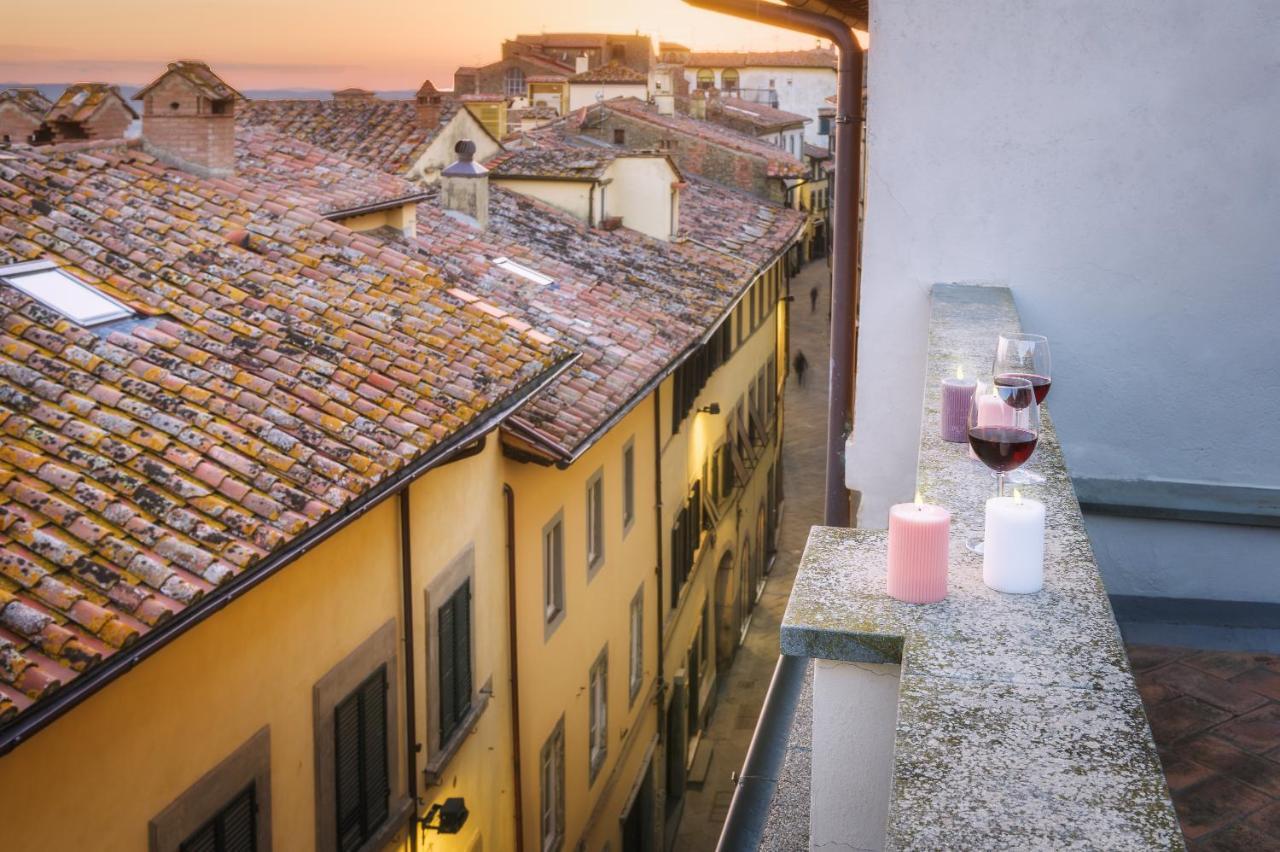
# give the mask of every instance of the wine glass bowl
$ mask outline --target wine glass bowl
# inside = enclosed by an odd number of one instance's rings
[[[992,372],[997,384],[1014,379],[1025,379],[1031,383],[1038,404],[1042,404],[1047,396],[1051,386],[1051,358],[1048,339],[1041,335],[1018,333],[1006,333],[999,336],[995,353]]]
[[[969,413],[968,426],[969,444],[977,458],[997,475],[998,493],[1002,495],[1005,474],[1020,467],[1032,454],[1037,444],[1040,426],[1039,407],[1035,397],[1035,387],[1028,378],[1006,376],[977,382]]]

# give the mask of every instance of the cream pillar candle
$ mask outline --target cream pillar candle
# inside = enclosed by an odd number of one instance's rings
[[[1022,498],[1016,488],[1013,497],[993,497],[986,504],[983,558],[983,580],[987,586],[1001,592],[1016,594],[1031,594],[1039,591],[1043,585],[1043,568],[1045,529],[1045,507],[1040,501]]]
[[[915,503],[898,504],[891,507],[889,515],[887,592],[890,596],[908,603],[920,604],[937,602],[945,598],[947,593],[947,573],[949,554],[949,534],[950,512],[942,507],[923,503],[918,493]]]

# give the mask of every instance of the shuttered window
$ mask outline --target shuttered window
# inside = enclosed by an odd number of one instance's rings
[[[180,845],[181,852],[256,852],[256,820],[257,810],[254,785],[250,784],[199,829]]]
[[[472,688],[471,633],[471,596],[470,579],[467,579],[438,610],[438,647],[440,710],[440,741],[443,745],[455,734],[471,709]]]
[[[589,783],[593,783],[603,764],[607,755],[608,737],[607,712],[607,676],[608,664],[607,647],[601,652],[589,673]]]
[[[337,705],[334,712],[337,846],[339,850],[354,850],[370,839],[389,815],[389,785],[387,751],[387,667],[383,665]]]
[[[545,619],[550,624],[564,609],[563,557],[563,525],[562,518],[558,517],[544,529],[543,536],[544,611]]]
[[[691,573],[696,553],[701,544],[704,519],[702,497],[702,484],[699,480],[694,482],[689,495],[676,517],[671,536],[671,585],[670,602],[672,609],[677,606],[681,589]]]
[[[624,532],[631,524],[635,516],[635,460],[634,445],[629,442],[625,447],[623,453],[623,518]]]
[[[598,567],[604,561],[604,537],[603,478],[602,472],[598,472],[588,481],[586,497],[587,559],[589,571]]]
[[[542,747],[540,755],[540,821],[541,849],[545,852],[551,852],[559,847],[563,839],[564,829],[564,721],[561,717],[551,735]]]

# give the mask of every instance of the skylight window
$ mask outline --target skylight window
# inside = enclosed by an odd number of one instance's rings
[[[134,311],[46,260],[0,267],[0,279],[79,324],[86,327],[134,316]]]
[[[492,258],[493,264],[503,269],[540,285],[548,285],[554,283],[554,279],[535,270],[515,262],[505,257]]]

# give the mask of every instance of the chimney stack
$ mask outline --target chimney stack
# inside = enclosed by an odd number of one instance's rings
[[[440,178],[441,201],[445,210],[472,222],[482,229],[487,229],[489,217],[488,203],[489,195],[488,169],[473,160],[477,146],[469,139],[462,139],[453,147],[458,157],[456,161],[442,170]]]
[[[235,109],[237,100],[243,97],[211,71],[205,63],[194,61],[170,62],[165,73],[134,95],[134,99],[143,101],[143,137],[145,149],[163,162],[205,177],[229,176],[235,171]]]
[[[418,129],[432,130],[439,126],[441,120],[443,105],[443,97],[428,78],[422,85],[416,95],[416,105],[415,103]]]
[[[701,89],[697,89],[691,93],[689,103],[689,116],[696,119],[705,120],[707,104],[705,91]]]
[[[575,74],[579,74],[584,73],[589,70],[589,58],[585,52],[578,55],[575,60]]]

